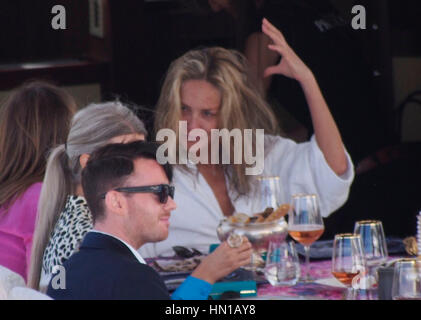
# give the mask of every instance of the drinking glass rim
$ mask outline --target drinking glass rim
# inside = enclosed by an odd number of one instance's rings
[[[399,259],[394,262],[394,266],[398,265],[402,263],[413,265],[419,264],[421,267],[421,259],[417,258],[402,258],[400,259]]]
[[[360,238],[362,237],[358,234],[352,233],[340,233],[335,235],[335,239],[338,238]]]
[[[379,225],[383,223],[379,220],[362,220],[360,221],[356,221],[356,224],[363,225]]]

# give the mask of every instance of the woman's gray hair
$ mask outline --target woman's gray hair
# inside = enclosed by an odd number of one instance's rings
[[[80,164],[79,159],[82,154],[89,154],[108,143],[112,139],[119,136],[130,134],[138,134],[147,135],[144,123],[130,109],[119,102],[108,102],[97,104],[91,104],[77,112],[73,118],[66,144],[61,145],[53,149],[49,156],[38,207],[38,214],[33,241],[28,283],[30,287],[38,289],[42,267],[43,255],[56,222],[64,207],[68,195],[76,192],[76,186],[80,184],[82,168]]]

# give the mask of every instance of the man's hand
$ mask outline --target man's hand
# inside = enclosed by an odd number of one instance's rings
[[[192,272],[192,276],[206,281],[212,284],[229,274],[240,267],[249,264],[251,260],[252,246],[246,237],[243,237],[243,243],[238,247],[234,248],[230,247],[226,241],[222,243],[219,247],[205,258],[202,261],[198,267]]]

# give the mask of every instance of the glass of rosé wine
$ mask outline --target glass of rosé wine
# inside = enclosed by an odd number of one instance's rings
[[[324,233],[324,224],[319,209],[317,196],[313,194],[297,194],[292,196],[291,210],[288,215],[288,232],[290,236],[304,246],[306,266],[305,277],[300,281],[309,282],[314,281],[310,277],[310,264],[309,266],[310,258],[310,246]]]
[[[334,237],[332,256],[332,273],[334,277],[347,287],[347,294],[346,299],[351,300],[355,299],[357,290],[360,288],[364,281],[366,270],[366,260],[364,252],[362,248],[361,236],[358,234],[347,233],[343,234],[338,234]]]

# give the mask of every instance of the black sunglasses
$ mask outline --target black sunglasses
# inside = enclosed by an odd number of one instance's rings
[[[122,187],[114,189],[113,190],[115,191],[129,193],[154,193],[159,195],[159,199],[160,203],[165,204],[168,200],[168,196],[169,196],[173,199],[174,199],[175,187],[167,184],[162,184],[160,185],[146,186]],[[106,193],[104,193],[100,195],[100,199],[105,199]]]

